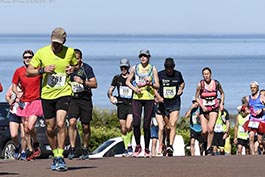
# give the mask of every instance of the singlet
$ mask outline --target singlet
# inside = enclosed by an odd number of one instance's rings
[[[250,95],[249,98],[249,106],[251,113],[250,111],[251,116],[250,114],[250,119],[254,118],[259,119],[263,121],[265,120],[265,114],[263,112],[259,115],[256,115],[255,112],[256,110],[261,109],[265,107],[261,102],[260,99],[260,95],[257,95],[259,96],[255,99],[252,99]]]
[[[214,132],[219,133],[225,132],[226,130],[226,121],[229,120],[229,115],[227,111],[227,110],[224,109],[223,111],[219,111],[218,114],[215,126],[214,128]]]
[[[142,65],[143,64],[137,64],[135,67],[135,79],[134,83],[135,87],[139,88],[142,90],[141,93],[138,93],[134,92],[133,97],[134,100],[154,100],[154,88],[153,90],[152,86],[141,86],[143,85],[147,84],[146,83],[144,79],[146,77],[150,77],[152,83],[153,81],[154,83],[153,70],[154,65],[153,67],[151,64],[148,64],[144,69]]]
[[[74,66],[78,64],[77,59],[76,59],[74,50],[75,49],[64,46],[63,47],[61,52],[55,55],[52,50],[50,45],[48,45],[38,50],[32,59],[30,63],[32,66],[37,68],[40,67],[44,67],[53,64],[55,65],[55,72],[54,74],[46,73],[43,74],[43,79],[41,93],[41,98],[50,100],[59,98],[65,96],[71,96],[73,94],[70,82],[70,77],[65,71],[66,67],[70,65]]]
[[[249,118],[250,114],[249,114],[245,117],[242,116],[242,114],[239,114],[238,117],[238,125],[237,138],[244,139],[242,140],[247,140],[248,138],[248,132],[244,130],[243,126],[248,119],[249,121]]]
[[[164,104],[167,105],[171,105],[177,102],[180,102],[180,97],[181,96],[177,95],[179,88],[180,85],[185,82],[184,81],[181,72],[174,70],[172,75],[168,75],[166,72],[166,70],[163,70],[158,73],[159,81],[160,85],[159,92],[164,99]]]
[[[200,123],[198,113],[199,115],[199,107],[195,108],[194,107],[191,111],[190,120],[190,128],[196,132],[201,132],[202,129]]]
[[[133,92],[132,89],[129,88],[126,84],[126,79],[128,78],[125,78],[121,75],[123,74],[118,74],[120,75],[115,75],[112,80],[111,86],[115,87],[113,88],[117,87],[117,91],[118,95],[117,98],[118,102],[122,102],[122,104],[131,105]]]
[[[217,94],[219,83],[217,80],[213,80],[210,82],[213,82],[210,89],[208,91],[205,87],[205,81],[203,80],[200,81],[201,86],[200,97],[203,105],[210,111],[219,107],[219,104],[217,98],[218,94]]]

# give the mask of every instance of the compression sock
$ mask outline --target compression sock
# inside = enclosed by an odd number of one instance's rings
[[[58,157],[58,148],[52,150],[53,154],[53,155],[55,158]]]
[[[58,148],[58,157],[65,157],[63,155],[64,149],[62,149]]]

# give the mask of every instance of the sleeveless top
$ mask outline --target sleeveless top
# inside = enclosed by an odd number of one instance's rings
[[[198,108],[194,108],[191,110],[190,121],[190,128],[196,132],[201,132],[202,129],[200,124],[199,121],[199,116],[198,118],[197,113],[199,113],[199,106]]]
[[[218,94],[217,93],[219,82],[217,80],[213,80],[212,79],[213,83],[210,89],[207,90],[205,87],[205,81],[203,80],[200,81],[201,87],[200,96],[202,104],[210,111],[219,107],[219,104],[217,98]]]
[[[249,121],[249,116],[250,116],[249,114],[245,117],[242,116],[242,114],[239,114],[238,125],[237,138],[244,139],[242,140],[247,140],[248,138],[248,132],[244,130],[243,126],[248,119]]]
[[[225,111],[220,111],[219,110],[218,115],[214,129],[214,132],[219,133],[225,132],[226,130],[226,122],[227,118],[226,120],[227,112]]]
[[[262,112],[261,114],[257,115],[256,115],[255,111],[260,110],[258,109],[263,109],[264,107],[265,106],[261,103],[260,99],[260,95],[257,95],[259,96],[255,99],[252,99],[250,95],[249,98],[249,104],[250,112],[251,116],[250,114],[250,119],[257,118],[255,119],[259,119],[263,121],[265,120],[265,115],[263,111]]]
[[[149,77],[152,83],[154,83],[153,70],[153,66],[150,64],[148,64],[144,69],[142,65],[143,64],[137,64],[135,67],[135,77],[134,86],[141,89],[141,93],[138,93],[134,92],[133,97],[134,100],[154,100],[154,90],[152,86],[147,86],[145,81],[144,79],[145,77]]]

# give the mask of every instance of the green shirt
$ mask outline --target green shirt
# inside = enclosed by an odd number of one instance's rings
[[[50,45],[48,45],[38,50],[34,56],[30,63],[33,67],[44,67],[53,64],[55,65],[55,70],[54,74],[46,73],[43,74],[42,86],[41,93],[41,98],[50,100],[58,98],[65,96],[70,96],[72,95],[72,91],[70,81],[70,77],[66,72],[66,67],[70,65],[73,66],[77,65],[77,59],[76,59],[74,50],[75,49],[64,46],[63,47],[61,52],[55,55],[52,50]],[[52,80],[50,79],[55,80],[54,85],[48,84],[48,80]]]

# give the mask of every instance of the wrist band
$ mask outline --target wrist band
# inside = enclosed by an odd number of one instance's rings
[[[44,72],[44,67],[41,67],[38,72],[41,76]]]

